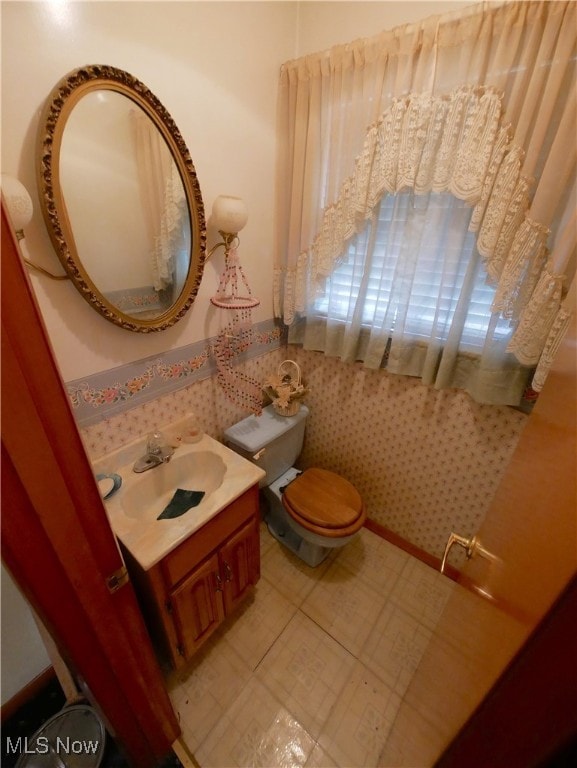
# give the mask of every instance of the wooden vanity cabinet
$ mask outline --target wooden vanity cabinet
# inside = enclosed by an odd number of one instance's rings
[[[209,521],[156,565],[147,571],[143,570],[126,550],[123,551],[129,572],[136,589],[151,634],[163,645],[175,667],[180,667],[189,659],[245,597],[260,578],[259,519],[258,486],[254,486]]]

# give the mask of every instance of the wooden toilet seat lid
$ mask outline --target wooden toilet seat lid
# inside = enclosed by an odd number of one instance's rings
[[[354,486],[346,479],[330,471],[318,468],[312,468],[305,471],[288,485],[284,493],[283,502],[287,508],[303,520],[321,528],[334,529],[340,529],[347,528],[357,522],[363,513],[363,503],[360,495]]]

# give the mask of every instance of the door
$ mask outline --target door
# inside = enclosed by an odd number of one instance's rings
[[[573,650],[577,639],[575,621],[569,622],[567,607],[575,602],[574,576],[577,571],[575,455],[576,441],[576,335],[573,321],[542,392],[471,549],[473,557],[463,565],[461,578],[450,598],[405,697],[379,765],[431,766],[451,743],[438,766],[535,766],[577,728],[577,684]],[[502,713],[500,725],[489,733],[484,717],[495,705],[500,691],[513,684],[514,675],[521,675],[526,682],[510,689],[509,708]],[[553,621],[558,640],[554,651],[545,655],[545,667],[538,667],[532,652],[543,645],[543,633]],[[466,722],[463,733],[477,732],[477,737],[466,741],[454,738]],[[552,717],[557,718],[548,730],[540,725]],[[513,744],[514,733],[519,730],[518,743]],[[553,679],[557,688],[550,696]],[[563,599],[549,611],[561,594]]]
[[[41,317],[25,273],[3,204],[2,207],[2,558],[57,645],[59,651],[131,759],[138,768],[157,765],[180,732],[131,584],[117,578],[122,575],[122,562],[51,351]]]
[[[172,594],[170,599],[179,645],[178,650],[183,662],[191,657],[202,644],[218,627],[224,618],[223,584],[219,569],[218,555],[214,554],[198,566]],[[174,657],[175,663],[178,663],[178,658]]]
[[[258,524],[253,518],[228,540],[220,551],[220,556],[224,586],[225,611],[228,615],[244,597],[247,591],[257,583],[260,573],[259,558],[259,533]]]

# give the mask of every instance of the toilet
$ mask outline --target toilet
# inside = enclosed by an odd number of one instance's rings
[[[225,442],[230,448],[264,469],[266,474],[260,485],[266,504],[265,520],[272,535],[311,567],[320,565],[333,549],[344,546],[352,540],[364,523],[366,514],[361,496],[350,482],[336,473],[316,467],[301,472],[293,466],[302,449],[308,408],[303,404],[295,416],[278,415],[272,405],[265,408],[260,416],[251,415],[226,430],[224,434]]]

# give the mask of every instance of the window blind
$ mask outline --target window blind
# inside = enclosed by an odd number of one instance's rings
[[[359,322],[365,328],[376,328],[392,334],[396,328],[409,337],[444,342],[451,332],[455,333],[454,318],[459,315],[460,349],[473,352],[482,350],[489,328],[497,338],[506,338],[511,332],[510,323],[491,310],[495,289],[487,282],[487,274],[475,245],[475,235],[468,231],[472,208],[448,193],[432,193],[420,196],[408,191],[384,197],[374,218],[359,235],[352,239],[340,263],[327,280],[323,292],[314,300],[315,313],[346,323]]]

